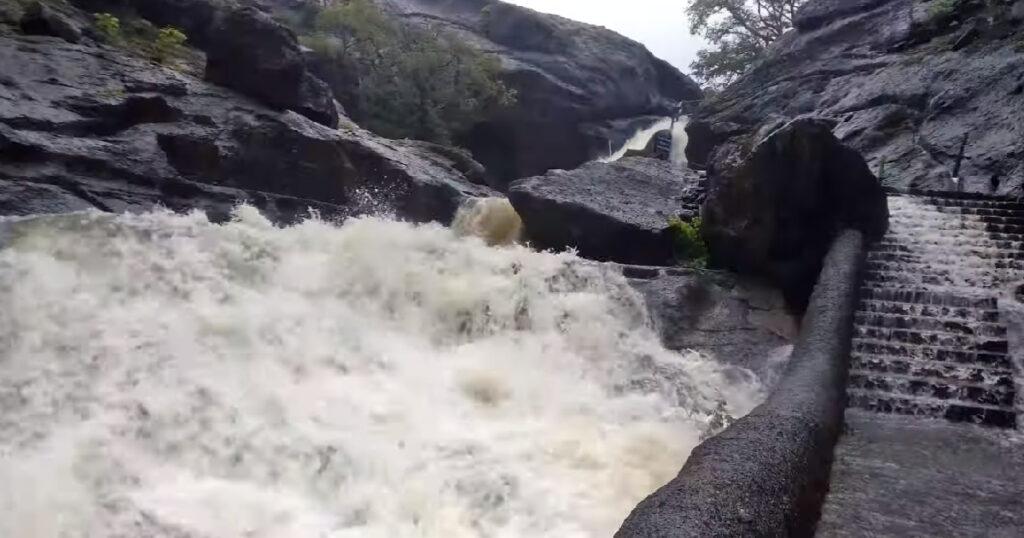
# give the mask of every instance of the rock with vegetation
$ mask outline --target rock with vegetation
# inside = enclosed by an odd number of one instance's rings
[[[635,42],[605,29],[493,0],[457,0],[442,2],[431,0],[356,0],[345,5],[377,5],[389,20],[417,35],[437,36],[449,51],[462,51],[449,57],[484,58],[482,68],[473,70],[482,81],[498,81],[515,96],[505,100],[507,106],[474,107],[455,121],[440,114],[434,124],[445,128],[456,143],[470,149],[504,187],[514,179],[540,174],[552,168],[571,169],[595,157],[607,155],[609,141],[624,139],[632,119],[648,115],[664,116],[674,110],[679,102],[699,100],[704,96],[697,84]],[[337,69],[339,63],[321,54],[316,64],[321,77],[328,81],[347,109],[355,106],[353,96],[379,85],[351,70]],[[379,16],[361,8],[345,24],[358,24],[367,29],[362,40],[334,38],[335,49],[353,46],[357,49],[381,35]],[[311,1],[297,3],[308,7],[298,10],[292,0],[273,0],[283,17],[298,26],[311,26]],[[495,85],[489,82],[472,91],[481,95],[468,101],[478,104],[507,94],[503,91],[487,91]],[[426,66],[436,55],[428,52],[407,58]],[[431,84],[444,84],[447,77],[437,77]],[[326,44],[310,43],[319,50]]]
[[[336,95],[354,120],[377,133],[392,138],[412,138],[450,145],[454,134],[464,132],[474,124],[515,101],[515,94],[498,78],[500,66],[496,58],[469,47],[450,34],[402,25],[390,18],[370,0],[351,0],[315,10],[311,24],[304,28],[303,42],[312,49],[311,56],[318,71],[335,89]]]
[[[467,163],[456,163],[442,153],[404,141],[385,140],[357,128],[334,130],[293,112],[280,112],[227,90],[111,47],[70,44],[54,37],[0,36],[0,191],[0,213],[55,212],[92,207],[109,211],[137,211],[159,204],[177,210],[200,208],[221,219],[240,201],[249,201],[280,223],[296,219],[313,207],[327,218],[381,211],[418,221],[450,221],[464,197],[494,195],[494,190],[468,182],[458,170]]]
[[[296,37],[291,31],[260,10],[227,0],[135,0],[126,5],[106,0],[73,0],[76,4],[89,11],[111,14],[124,20],[138,16],[163,29],[154,36],[151,56],[158,61],[174,51],[175,45],[181,45],[183,38],[206,53],[205,77],[210,81],[235,90],[280,110],[291,110],[329,127],[337,127],[339,113],[330,90],[325,83],[311,74]],[[168,28],[180,32],[181,36],[169,33]]]
[[[766,277],[778,284],[795,310],[802,310],[817,279],[822,260],[836,235],[845,228],[856,228],[872,239],[881,238],[888,226],[887,198],[879,182],[858,153],[840,143],[832,133],[832,123],[821,119],[801,118],[771,130],[763,139],[750,140],[745,144],[728,144],[719,147],[712,158],[708,174],[708,191],[702,210],[704,229],[713,264],[743,273]]]
[[[665,161],[635,157],[611,163],[591,162],[571,171],[553,170],[543,175],[516,181],[509,187],[508,196],[523,221],[527,238],[534,247],[545,249],[577,249],[580,255],[596,260],[626,263],[661,265],[676,263],[673,239],[669,233],[671,219],[678,217],[688,197],[696,195],[698,177],[693,171],[675,168]]]
[[[705,163],[715,146],[750,135],[771,116],[794,117],[808,113],[837,121],[835,132],[843,143],[862,153],[874,172],[885,171],[881,181],[888,187],[968,191],[1020,196],[1024,179],[1024,61],[1024,26],[1013,20],[1013,3],[1005,0],[982,1],[976,0],[860,0],[856,1],[810,0],[798,11],[794,19],[797,29],[785,35],[769,49],[766,59],[700,108],[688,128],[691,144],[687,151],[690,162]],[[962,160],[959,152],[967,137]],[[960,183],[952,181],[956,170]]]

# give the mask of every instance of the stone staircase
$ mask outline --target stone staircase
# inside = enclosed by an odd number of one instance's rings
[[[848,390],[849,406],[877,412],[932,417],[1011,429],[1017,424],[1013,367],[1007,353],[1006,327],[1000,323],[997,302],[998,291],[1014,281],[1024,279],[1024,205],[1007,201],[939,198],[927,196],[895,195],[890,197],[890,232],[869,250],[859,309],[856,314]]]
[[[819,537],[851,537],[1024,536],[1024,443],[1018,429],[1019,409],[1015,409],[1015,382],[1020,376],[1008,353],[1007,328],[1001,321],[997,302],[1009,283],[1024,279],[1024,205],[1015,202],[962,196],[950,198],[927,195],[893,195],[889,197],[890,232],[869,250],[854,329],[844,432],[835,449],[829,487],[816,532]]]

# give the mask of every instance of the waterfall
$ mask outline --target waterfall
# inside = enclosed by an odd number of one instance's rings
[[[692,448],[725,415],[744,415],[762,398],[759,382],[749,373],[693,352],[673,353],[659,345],[640,297],[617,270],[567,254],[539,253],[521,246],[489,247],[477,237],[460,237],[448,228],[367,217],[334,224],[313,218],[289,227],[275,227],[251,207],[241,206],[229,222],[214,225],[198,212],[182,215],[159,211],[136,215],[85,213],[0,219],[0,537],[158,536],[389,537],[525,536],[557,538],[611,535],[635,503],[674,476]]]
[[[686,163],[685,150],[688,138],[685,129],[689,119],[685,116],[680,116],[675,122],[669,117],[662,118],[650,126],[639,129],[619,148],[606,157],[598,159],[602,162],[614,162],[624,157],[629,150],[640,151],[646,148],[654,136],[659,132],[671,129],[672,137],[672,146],[669,161],[678,166],[683,167]]]

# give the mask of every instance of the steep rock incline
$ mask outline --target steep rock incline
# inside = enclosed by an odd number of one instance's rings
[[[450,220],[463,197],[492,195],[491,189],[469,183],[458,170],[462,165],[422,144],[381,139],[359,129],[333,130],[292,112],[277,112],[232,92],[139,59],[109,47],[73,44],[51,37],[0,35],[0,214],[56,212],[92,207],[114,211],[144,209],[158,203],[175,209],[199,207],[220,218],[239,200],[248,200],[279,221],[289,221],[313,206],[328,216],[383,210],[419,221]]]
[[[383,6],[409,24],[438,27],[453,33],[470,45],[500,57],[506,81],[518,91],[518,105],[472,130],[461,140],[479,160],[505,181],[540,174],[552,168],[569,169],[606,152],[617,120],[652,114],[667,115],[678,102],[702,99],[700,86],[665,62],[653,56],[645,47],[612,31],[493,0],[378,0]]]
[[[691,163],[706,163],[713,146],[738,135],[749,133],[774,116],[822,115],[839,121],[835,134],[846,144],[863,153],[873,171],[879,172],[886,186],[955,190],[952,177],[963,137],[968,136],[960,173],[963,190],[1019,195],[1024,175],[1024,5],[1013,6],[1013,0],[947,2],[910,0],[812,0],[801,9],[796,20],[797,29],[787,34],[773,47],[767,59],[701,108],[688,128],[694,142],[688,153]]]

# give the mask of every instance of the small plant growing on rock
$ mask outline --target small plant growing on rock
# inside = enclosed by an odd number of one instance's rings
[[[94,15],[94,26],[100,38],[105,42],[112,44],[119,43],[122,39],[120,22],[117,17],[109,13],[98,13]]]
[[[153,47],[153,59],[159,63],[164,64],[174,58],[181,56],[184,52],[184,44],[187,39],[186,35],[180,30],[174,27],[168,26],[158,31]]]
[[[933,0],[932,4],[929,7],[928,12],[931,19],[945,19],[951,17],[955,12],[959,4],[959,0]]]
[[[708,257],[708,248],[703,236],[701,219],[697,217],[687,221],[674,217],[669,220],[668,233],[672,241],[673,253],[678,261],[693,267],[702,268],[707,267]]]

